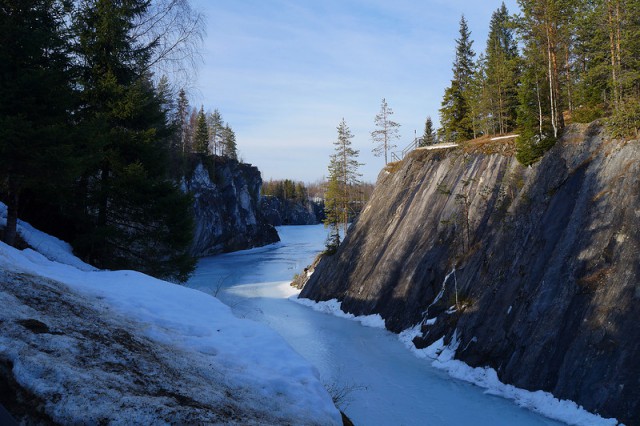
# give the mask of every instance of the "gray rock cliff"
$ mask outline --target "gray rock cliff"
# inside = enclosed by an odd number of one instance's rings
[[[421,323],[422,335],[413,342],[422,348],[442,337],[451,344],[454,334],[459,342],[456,357],[473,366],[494,367],[502,381],[530,390],[546,390],[560,398],[574,400],[588,410],[632,424],[640,424],[640,264],[640,142],[608,140],[596,123],[588,125],[573,125],[540,162],[530,168],[520,165],[512,155],[513,147],[503,141],[446,150],[418,150],[380,174],[373,197],[350,231],[336,254],[322,259],[300,295],[314,300],[341,299],[343,310],[356,314],[381,314],[390,330],[397,332]]]
[[[310,201],[305,203],[295,202],[291,200],[284,200],[280,198],[272,196],[263,196],[261,199],[261,209],[267,221],[273,226],[290,225],[311,225],[320,223],[324,218],[324,205]]]
[[[255,167],[232,160],[219,158],[210,158],[206,163],[198,162],[190,176],[185,177],[182,184],[183,190],[192,194],[194,198],[195,233],[190,253],[195,256],[204,256],[261,246],[279,241],[278,233],[265,219],[260,208],[260,189],[262,182],[259,170]]]

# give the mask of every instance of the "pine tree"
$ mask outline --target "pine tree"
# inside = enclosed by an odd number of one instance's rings
[[[474,71],[474,59],[475,53],[472,48],[473,43],[466,19],[463,14],[460,21],[460,38],[456,40],[456,54],[453,69],[453,78],[450,85],[445,91],[442,106],[440,110],[442,131],[444,138],[449,141],[462,141],[470,139],[473,135],[473,125],[469,103],[469,91]]]
[[[562,84],[561,73],[562,69],[561,58],[561,51],[570,49],[572,31],[568,28],[575,12],[575,2],[568,0],[551,0],[547,1],[533,0],[519,0],[519,4],[523,13],[520,24],[521,35],[526,45],[528,51],[533,53],[534,48],[540,51],[534,54],[544,62],[538,63],[527,62],[529,66],[539,67],[544,65],[547,81],[546,85],[548,91],[547,98],[549,117],[553,138],[557,138],[564,127],[563,109],[566,105],[564,101],[561,88]]]
[[[637,136],[640,131],[640,2],[636,0],[604,0],[607,18],[607,30],[609,38],[610,84],[612,89],[613,107],[613,114],[607,121],[608,128],[615,137]]]
[[[425,123],[425,127],[424,131],[423,136],[420,141],[420,146],[422,147],[432,145],[436,143],[436,135],[433,126],[432,120],[430,116],[427,116]]]
[[[376,145],[373,150],[374,155],[379,156],[384,155],[385,165],[388,163],[388,154],[395,146],[394,141],[399,139],[399,130],[400,124],[392,120],[393,111],[388,105],[385,98],[383,98],[381,104],[380,112],[376,116],[374,122],[377,129],[371,132],[372,141]]]
[[[74,101],[72,81],[69,38],[65,28],[65,2],[53,0],[18,0],[1,2],[0,11],[0,194],[8,207],[8,217],[3,240],[9,244],[14,244],[16,239],[16,228],[21,195],[26,191],[35,191],[51,199],[62,198],[63,193],[67,193],[78,165],[78,150],[70,136],[70,114]]]
[[[203,106],[202,105],[197,117],[196,126],[195,130],[194,139],[194,152],[201,154],[208,154],[209,152],[208,148],[209,144],[209,128],[207,124],[207,121]]]

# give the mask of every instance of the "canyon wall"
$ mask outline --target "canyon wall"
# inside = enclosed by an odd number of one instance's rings
[[[194,197],[194,209],[195,227],[194,238],[191,249],[191,254],[199,257],[261,246],[279,241],[278,235],[274,227],[267,222],[260,208],[260,189],[262,182],[260,172],[256,167],[229,159],[215,158],[195,165],[192,173],[183,179],[182,188]]]
[[[589,410],[636,425],[640,416],[640,261],[640,142],[609,140],[596,122],[590,125],[572,125],[541,161],[530,167],[521,166],[514,157],[513,142],[503,140],[470,143],[456,148],[414,151],[400,163],[389,164],[381,173],[373,196],[335,255],[322,258],[300,295],[315,300],[340,299],[343,310],[359,315],[378,313],[384,318],[388,329],[397,332],[420,324],[421,334],[413,343],[423,348],[444,336],[447,343],[457,340],[456,357],[473,366],[494,367],[502,381],[525,389],[549,391],[559,398],[574,400]]]

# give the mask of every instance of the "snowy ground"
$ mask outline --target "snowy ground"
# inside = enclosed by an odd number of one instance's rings
[[[160,281],[132,271],[99,271],[73,257],[67,245],[21,224],[20,233],[35,250],[18,251],[0,242],[0,371],[10,376],[19,402],[29,401],[32,417],[35,406],[42,419],[59,423],[94,424],[106,421],[121,424],[177,423],[182,424],[222,423],[229,424],[341,424],[340,415],[319,380],[317,370],[295,352],[273,331],[264,325],[237,318],[230,309],[213,297],[191,289]],[[0,224],[7,210],[0,204]]]
[[[343,313],[337,300],[319,304],[306,300],[294,300],[297,291],[287,285],[294,274],[302,270],[322,248],[326,231],[320,226],[278,228],[282,242],[272,246],[202,259],[188,285],[206,292],[215,293],[239,315],[263,322],[279,332],[301,354],[317,367],[324,382],[335,390],[346,390],[348,394],[343,409],[357,425],[498,425],[558,425],[558,421],[578,425],[616,425],[615,420],[606,420],[586,412],[570,401],[559,401],[549,394],[541,392],[527,392],[499,382],[491,369],[474,369],[452,358],[452,350],[439,344],[418,352],[411,343],[412,329],[398,336],[384,330],[380,316],[356,317]]]

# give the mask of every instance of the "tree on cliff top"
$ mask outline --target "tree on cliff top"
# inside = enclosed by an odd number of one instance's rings
[[[393,114],[393,110],[388,105],[385,98],[383,98],[381,104],[380,112],[375,116],[375,125],[378,129],[371,132],[372,142],[377,145],[373,149],[374,156],[380,156],[384,155],[385,165],[388,163],[388,152],[397,146],[393,142],[400,138],[399,131],[400,124],[390,119]]]
[[[466,19],[463,14],[460,21],[460,38],[456,40],[456,54],[453,69],[453,78],[450,86],[445,91],[440,111],[442,128],[441,132],[446,141],[464,141],[470,139],[473,135],[473,129],[469,101],[469,91],[474,71],[474,59],[475,54],[472,48],[473,43]]]
[[[435,144],[436,142],[436,135],[433,127],[433,123],[431,118],[429,115],[426,119],[425,124],[424,134],[420,140],[420,146],[423,147]]]
[[[207,124],[206,115],[205,115],[203,106],[202,105],[197,117],[196,126],[195,130],[194,139],[194,149],[196,153],[204,154],[208,154],[209,138],[209,128]]]
[[[490,129],[493,133],[506,133],[512,131],[516,124],[517,108],[518,103],[517,92],[519,77],[519,60],[517,44],[514,35],[514,27],[505,4],[504,3],[492,14],[486,50],[486,85],[487,93],[491,100],[489,107],[491,120]]]

